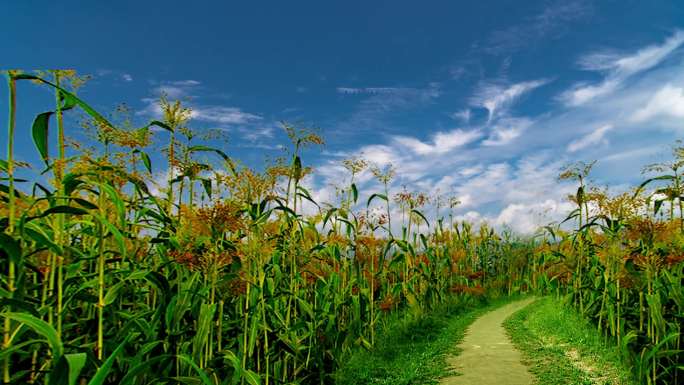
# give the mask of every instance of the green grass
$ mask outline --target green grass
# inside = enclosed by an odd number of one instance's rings
[[[525,363],[541,384],[636,384],[628,366],[622,361],[618,348],[605,340],[596,328],[583,319],[576,311],[553,298],[547,297],[539,300],[509,318],[504,324],[515,346],[522,351]]]
[[[433,312],[416,317],[402,318],[398,316],[388,323],[380,335],[373,350],[358,350],[352,353],[336,374],[336,383],[342,385],[371,384],[434,384],[441,377],[449,373],[446,359],[449,354],[457,354],[457,345],[461,341],[468,326],[481,315],[516,298],[507,298],[472,300],[465,302],[453,302]]]

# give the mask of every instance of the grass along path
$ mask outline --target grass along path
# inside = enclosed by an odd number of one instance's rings
[[[537,378],[538,384],[556,384],[561,385],[596,384],[627,385],[636,384],[628,366],[621,360],[618,348],[603,338],[593,325],[582,319],[576,311],[553,298],[546,297],[540,299],[511,317],[504,324],[515,346],[522,351],[525,364],[529,365],[531,371]]]
[[[521,361],[521,355],[513,346],[507,336],[503,326],[504,321],[513,314],[533,302],[533,297],[508,304],[485,314],[479,318],[469,327],[465,338],[459,347],[460,355],[448,359],[449,365],[459,373],[442,379],[441,384],[448,385],[464,384],[483,385],[494,384],[525,385],[533,383],[533,378]]]
[[[449,374],[446,370],[448,356],[453,353],[457,342],[462,340],[468,326],[482,315],[511,301],[510,297],[491,300],[470,298],[452,301],[449,305],[420,316],[403,318],[399,315],[392,321],[388,322],[380,334],[376,344],[372,350],[358,349],[349,357],[335,375],[335,383],[339,385],[380,384],[404,385],[413,384],[437,384],[439,378]]]

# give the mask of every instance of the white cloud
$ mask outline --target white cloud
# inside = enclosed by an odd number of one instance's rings
[[[660,145],[655,146],[643,147],[621,151],[605,156],[599,159],[598,163],[609,162],[616,162],[621,161],[627,159],[633,159],[642,157],[646,155],[661,154],[667,152],[667,150],[664,146]]]
[[[552,199],[547,199],[542,201],[530,203],[513,203],[506,206],[492,221],[493,224],[499,227],[507,226],[519,234],[532,234],[542,226],[547,225],[552,218],[558,220],[557,214],[571,211],[573,208],[569,202]]]
[[[483,83],[475,93],[470,102],[471,105],[485,108],[488,112],[488,122],[498,115],[505,115],[506,109],[522,96],[527,93],[535,89],[548,83],[548,79],[539,79],[535,80],[522,82],[507,86],[493,83]]]
[[[613,129],[613,125],[607,124],[608,125],[603,125],[586,135],[568,144],[567,149],[568,152],[575,152],[585,148],[607,142],[605,138],[606,133]]]
[[[264,119],[262,116],[244,111],[238,107],[206,104],[201,104],[189,101],[185,104],[192,109],[191,116],[195,120],[213,123],[219,125],[241,125],[259,122]],[[169,81],[163,82],[152,89],[152,94],[156,97],[144,98],[142,100],[146,106],[143,109],[137,112],[138,115],[149,116],[157,118],[161,117],[162,113],[157,96],[163,93],[172,99],[189,98],[196,92],[201,84],[198,80],[189,80]],[[262,136],[269,136],[272,131],[272,127],[265,131],[261,128]]]
[[[610,94],[617,89],[629,78],[636,74],[654,67],[661,62],[684,43],[684,31],[677,31],[661,45],[651,45],[638,50],[634,53],[621,55],[608,52],[601,52],[590,54],[580,58],[579,64],[582,69],[607,73],[604,79],[597,84],[577,83],[569,90],[562,93],[559,97],[567,106],[578,106],[596,98]]]
[[[675,87],[670,84],[667,84],[654,94],[645,106],[636,111],[631,118],[633,121],[640,122],[659,116],[668,116],[678,118],[684,118],[684,88],[680,87]]]
[[[133,81],[133,79],[132,75],[128,74],[129,73],[125,73],[121,75],[121,76],[124,81],[129,82]]]
[[[493,31],[485,42],[484,51],[491,54],[506,54],[527,47],[541,40],[559,36],[568,30],[567,25],[573,22],[583,19],[592,14],[593,6],[589,1],[581,0],[559,0],[543,2],[544,8],[538,12],[527,17],[518,24],[513,25],[507,28]]]
[[[400,157],[395,149],[386,145],[377,144],[373,145],[368,145],[361,148],[360,152],[365,159],[372,163],[382,167],[392,164],[400,164]]]
[[[516,102],[547,81],[543,79],[513,84],[502,76],[495,81],[482,82],[463,109],[450,117],[464,120],[459,130],[445,131],[419,138],[412,134],[386,135],[387,140],[362,146],[356,153],[381,166],[394,165],[398,171],[390,189],[390,195],[400,191],[404,185],[409,189],[454,196],[462,201],[455,213],[458,218],[487,223],[498,227],[506,225],[518,232],[529,233],[541,225],[564,219],[573,206],[564,198],[577,189],[570,183],[558,182],[557,176],[561,167],[580,151],[585,159],[600,159],[592,175],[599,185],[622,186],[633,185],[639,181],[638,170],[644,164],[665,160],[664,147],[682,133],[684,78],[680,62],[665,59],[674,56],[667,44],[650,46],[662,48],[636,51],[630,55],[618,55],[607,51],[582,58],[582,68],[603,74],[603,80],[581,85],[586,98],[593,101],[571,108],[556,108],[536,116],[517,116],[512,112]],[[413,90],[369,94],[360,102],[359,117],[370,118],[373,112],[375,127],[387,130],[394,129],[389,122],[396,112],[431,104],[439,94],[439,89],[426,88]],[[337,154],[316,168],[316,187],[345,183],[346,171],[338,165],[339,157],[350,154]],[[382,191],[382,187],[367,173],[357,176],[361,202],[365,201],[363,195]],[[481,107],[491,113],[487,122],[473,122],[478,110],[472,107]],[[355,136],[368,120],[358,119],[353,127]],[[477,133],[476,139],[464,140],[463,133]],[[435,207],[425,207],[424,212],[432,219]],[[597,97],[619,88],[620,92],[612,93],[610,98]],[[600,145],[609,139],[613,145],[608,148]],[[670,44],[679,44],[676,35]],[[588,127],[578,134],[577,127]]]
[[[407,90],[407,88],[389,87],[366,87],[362,88],[342,87],[337,87],[336,89],[338,93],[351,95],[358,94],[380,94],[401,92],[403,90]]]
[[[460,111],[455,112],[450,116],[454,119],[457,119],[463,121],[461,122],[467,123],[470,121],[471,117],[471,110],[467,108]]]
[[[236,107],[230,107],[210,105],[208,106],[196,106],[192,107],[192,117],[198,120],[220,124],[243,124],[263,119],[261,116],[245,112]]]
[[[438,132],[432,136],[432,144],[425,143],[413,137],[401,136],[396,136],[392,139],[400,145],[409,149],[413,152],[420,155],[441,154],[445,153],[456,148],[472,142],[478,139],[482,136],[481,132],[477,130],[466,131],[458,129],[447,132]]]
[[[167,81],[163,82],[153,89],[153,93],[157,95],[166,94],[170,98],[174,99],[178,99],[192,96],[192,94],[197,88],[201,83],[195,80],[180,80],[178,81]]]
[[[242,137],[252,142],[262,139],[270,139],[274,137],[274,133],[277,128],[275,124],[270,125],[257,125],[253,126],[241,127],[239,129]],[[273,145],[268,147],[274,147]]]
[[[505,118],[498,121],[493,125],[489,136],[482,144],[486,146],[500,146],[508,144],[521,135],[533,122],[527,118]]]
[[[337,122],[333,129],[334,135],[357,135],[362,132],[367,132],[380,129],[386,129],[387,125],[384,120],[389,114],[399,111],[404,112],[413,110],[419,107],[431,104],[441,95],[440,85],[435,83],[429,83],[425,88],[392,87],[377,87],[355,88],[344,87],[338,88],[338,92],[349,95],[361,94],[365,96],[359,103],[357,107],[348,119]]]

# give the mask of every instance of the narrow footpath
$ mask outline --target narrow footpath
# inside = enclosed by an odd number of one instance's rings
[[[530,298],[505,305],[482,316],[473,322],[467,331],[464,340],[459,346],[462,351],[458,356],[448,358],[447,363],[459,374],[444,378],[439,382],[444,385],[492,385],[496,384],[517,385],[529,385],[535,382],[534,377],[521,362],[521,354],[515,349],[506,333],[502,324],[508,317],[532,303],[535,299]]]

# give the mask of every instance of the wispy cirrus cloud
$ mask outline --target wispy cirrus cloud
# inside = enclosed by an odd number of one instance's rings
[[[563,219],[572,206],[564,197],[572,191],[573,186],[556,180],[561,166],[577,156],[587,159],[601,159],[595,171],[601,183],[624,186],[629,184],[641,165],[661,159],[664,140],[684,132],[678,123],[684,115],[684,78],[678,58],[679,37],[676,33],[662,42],[619,55],[609,51],[583,56],[580,62],[581,68],[604,74],[597,86],[618,73],[620,93],[612,93],[610,98],[594,98],[591,102],[569,107],[557,105],[537,115],[527,116],[518,114],[517,107],[526,97],[534,98],[534,91],[550,83],[550,79],[534,79],[518,82],[510,82],[506,73],[493,80],[481,82],[475,86],[470,97],[465,96],[465,105],[450,116],[459,121],[459,128],[450,131],[440,128],[432,135],[423,136],[406,134],[386,135],[384,140],[363,146],[356,153],[381,166],[392,164],[397,168],[397,177],[390,189],[390,195],[399,192],[404,185],[428,193],[447,193],[463,202],[457,209],[458,218],[500,226],[509,226],[517,232],[532,233],[538,226]],[[331,161],[322,167],[327,173],[318,174],[317,186],[336,184],[344,180],[345,170]],[[363,96],[362,104],[376,97],[389,101],[396,91],[368,92],[359,90],[344,94],[350,96]],[[381,189],[370,175],[359,176],[359,190],[375,192]],[[399,103],[381,111],[402,110],[405,106]],[[479,109],[487,112],[487,118],[480,119]],[[637,137],[640,147],[631,146]],[[382,124],[382,115],[378,115],[377,124]],[[435,207],[427,207],[424,212],[432,212]],[[613,167],[619,161],[621,168]]]
[[[393,137],[393,141],[401,146],[406,148],[416,154],[422,155],[439,154],[443,154],[472,142],[482,137],[482,133],[478,130],[472,130],[468,131],[460,129],[456,129],[448,132],[438,132],[432,136],[431,143],[426,143],[415,138],[406,136],[397,136]]]
[[[607,124],[599,127],[593,131],[569,143],[567,147],[567,151],[571,153],[576,152],[585,148],[607,142],[605,137],[608,132],[613,129],[613,125]]]
[[[188,98],[192,96],[197,90],[201,83],[195,80],[181,80],[177,81],[167,81],[160,84],[153,88],[153,94],[164,94],[171,98],[175,99],[182,98]]]
[[[489,54],[499,55],[514,52],[542,39],[560,35],[566,32],[568,24],[589,17],[593,12],[593,5],[587,0],[560,0],[547,3],[544,8],[537,13],[525,19],[524,21],[503,29],[493,31],[483,44],[482,51]]]
[[[534,122],[533,118],[521,116],[515,116],[512,111],[514,106],[522,97],[538,88],[547,84],[552,80],[546,79],[536,79],[512,84],[504,79],[499,78],[488,81],[482,81],[476,88],[468,101],[470,107],[477,108],[484,108],[487,112],[487,121],[481,124],[480,129],[488,133],[481,145],[486,146],[505,146],[521,136]],[[471,110],[467,109],[455,113],[452,117],[458,118],[467,117],[466,122],[470,122]]]
[[[652,68],[659,64],[684,43],[684,31],[678,30],[661,44],[650,45],[628,54],[618,54],[610,51],[593,53],[580,58],[579,62],[580,68],[605,74],[603,80],[594,84],[590,84],[582,82],[576,84],[568,90],[559,95],[559,99],[568,106],[579,106],[597,98],[608,95],[621,87],[626,80],[639,73]]]
[[[487,139],[481,143],[485,146],[500,146],[508,144],[523,134],[524,131],[534,123],[530,118],[522,117],[514,118],[510,117],[500,119],[490,127],[490,133]]]
[[[197,120],[219,124],[226,125],[244,124],[261,120],[264,118],[258,115],[246,112],[236,107],[230,107],[215,105],[199,105],[192,107],[192,117]]]
[[[177,81],[167,81],[159,84],[152,88],[151,92],[155,97],[142,98],[145,107],[136,113],[139,115],[150,116],[157,118],[161,117],[161,110],[158,97],[163,94],[172,99],[187,99],[187,104],[191,109],[191,118],[201,121],[212,123],[219,125],[233,125],[246,124],[259,121],[263,119],[261,115],[246,112],[237,107],[199,103],[195,101],[195,94],[201,86],[201,82],[194,80],[179,80]]]
[[[392,113],[409,111],[429,105],[441,96],[440,84],[431,83],[424,87],[363,87],[359,88],[339,87],[335,90],[345,98],[359,97],[361,98],[354,110],[348,117],[335,123],[335,132],[340,135],[346,132],[367,132],[373,130],[386,131],[388,127],[385,120]]]
[[[488,112],[488,122],[497,116],[506,115],[509,107],[521,97],[535,89],[549,83],[549,79],[538,79],[536,80],[526,81],[513,84],[504,84],[499,80],[492,82],[482,82],[470,99],[470,105],[485,108]]]
[[[269,149],[272,145],[260,141],[273,139],[277,124],[266,120],[262,115],[245,111],[240,107],[215,104],[204,102],[199,102],[198,99],[205,100],[197,95],[202,89],[202,83],[196,80],[163,81],[153,87],[150,92],[154,97],[142,98],[144,107],[136,112],[137,115],[158,119],[162,117],[162,112],[159,102],[159,96],[163,94],[172,99],[185,99],[185,105],[191,109],[191,118],[195,121],[208,124],[214,129],[232,133],[242,142],[248,142],[250,146],[261,146]]]
[[[411,90],[411,88],[391,87],[365,87],[361,88],[347,87],[337,87],[336,91],[341,94],[355,95],[356,94],[380,94],[399,93],[409,91]]]

